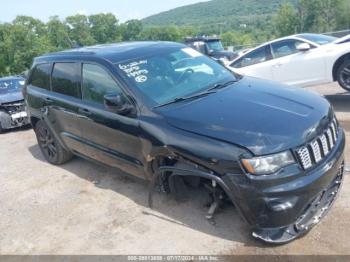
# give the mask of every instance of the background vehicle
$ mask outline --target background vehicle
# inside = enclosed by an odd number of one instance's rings
[[[350,36],[338,39],[334,37],[314,34],[300,34],[279,39],[263,44],[252,50],[236,58],[233,62],[228,65],[228,68],[240,74],[278,81],[290,85],[301,87],[338,81],[345,90],[350,91]]]
[[[221,42],[221,39],[217,37],[200,36],[198,37],[189,37],[185,39],[185,44],[198,51],[201,53],[218,60],[230,61],[234,59],[238,54],[228,51],[225,50]]]
[[[25,83],[25,79],[21,77],[12,77],[0,78],[0,133],[7,129],[28,125],[29,123],[25,109],[23,96],[22,93],[22,89]]]
[[[322,219],[333,204],[343,179],[345,136],[335,117],[332,107],[325,98],[303,90],[297,90],[268,81],[245,77],[238,77],[218,63],[196,51],[181,44],[165,42],[134,42],[64,51],[36,58],[24,91],[30,117],[41,151],[50,163],[58,165],[70,160],[73,154],[118,168],[128,173],[150,181],[151,192],[156,184],[164,191],[183,197],[186,188],[204,186],[208,189],[212,202],[207,216],[211,219],[215,211],[225,199],[232,202],[252,228],[254,237],[270,243],[287,243],[306,233]]]

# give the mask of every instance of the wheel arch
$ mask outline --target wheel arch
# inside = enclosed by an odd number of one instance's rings
[[[30,121],[32,128],[36,128],[35,127],[38,121],[40,121],[40,118],[33,116],[31,116],[30,119]]]
[[[145,170],[147,174],[147,177],[150,181],[154,175],[160,167],[165,166],[171,166],[175,164],[178,160],[177,161],[178,156],[171,150],[166,146],[164,146],[157,148],[153,148],[151,153],[147,155],[146,159],[147,161],[146,167]]]
[[[337,72],[339,68],[345,60],[350,59],[350,53],[347,53],[343,55],[337,59],[333,66],[332,73],[333,81],[337,81]]]

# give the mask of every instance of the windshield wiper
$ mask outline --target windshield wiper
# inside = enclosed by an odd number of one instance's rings
[[[221,89],[226,87],[234,83],[238,82],[238,80],[233,80],[223,83],[218,83],[213,86],[206,91],[210,91],[209,92],[211,91]]]
[[[156,108],[163,107],[171,104],[175,104],[181,102],[189,100],[197,99],[217,92],[213,91],[208,91],[210,90],[203,92],[195,94],[191,96],[186,97],[182,97],[176,98],[166,103],[156,106],[154,107]]]

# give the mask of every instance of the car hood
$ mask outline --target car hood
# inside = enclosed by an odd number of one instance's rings
[[[17,91],[13,91],[5,93],[0,93],[0,105],[5,103],[9,103],[18,101],[23,100],[23,96],[21,90],[15,90]]]
[[[194,101],[171,105],[158,109],[160,113],[171,126],[190,132],[247,148],[255,155],[264,155],[279,152],[297,147],[304,144],[324,130],[333,117],[333,111],[328,101],[324,98],[317,94],[299,89],[288,87],[274,82],[245,77],[242,80],[216,93]]]

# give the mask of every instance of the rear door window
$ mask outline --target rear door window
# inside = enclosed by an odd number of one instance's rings
[[[52,91],[65,95],[77,98],[81,98],[80,85],[80,77],[81,75],[80,64],[76,63],[55,63],[52,74]]]
[[[39,64],[34,68],[30,79],[29,84],[30,85],[48,90],[50,90],[50,76],[52,65],[48,63],[43,63],[45,64]]]

